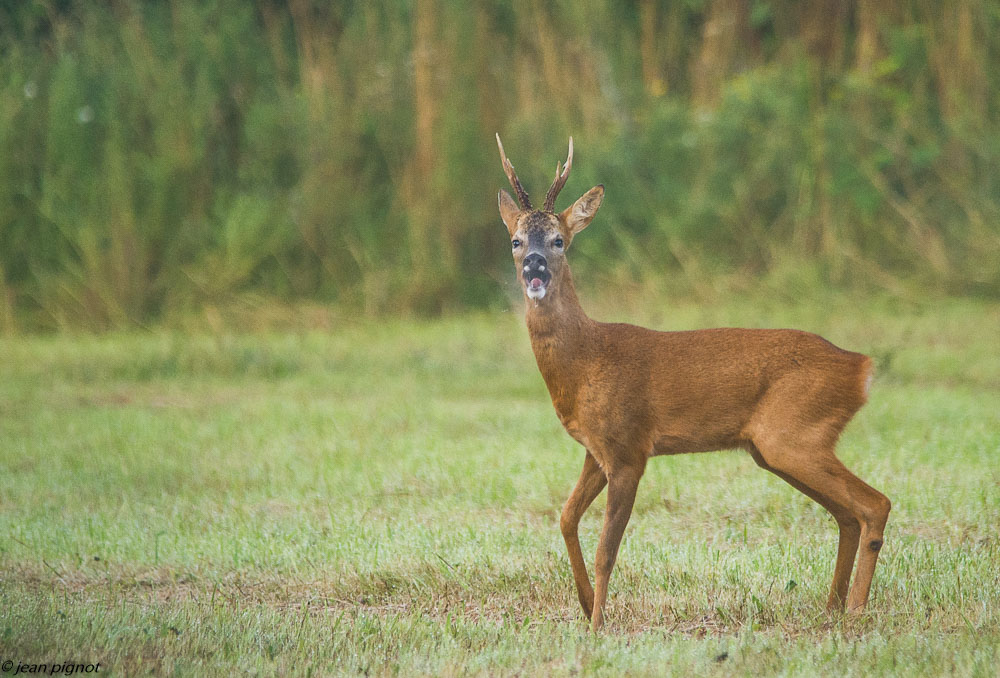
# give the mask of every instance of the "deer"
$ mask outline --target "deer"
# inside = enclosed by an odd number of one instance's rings
[[[498,192],[499,214],[510,235],[514,264],[525,301],[525,319],[535,360],[563,428],[586,449],[581,474],[561,511],[560,523],[580,604],[593,632],[603,628],[610,576],[648,459],[653,456],[725,450],[746,450],[758,466],[774,474],[828,510],[840,528],[832,583],[826,605],[829,613],[860,614],[865,610],[891,504],[888,498],[849,471],[834,453],[841,431],[868,399],[873,376],[873,361],[866,355],[841,349],[816,334],[798,330],[721,328],[683,331],[658,331],[629,324],[596,322],[587,315],[579,303],[566,254],[575,236],[592,222],[604,198],[604,185],[594,186],[563,211],[555,211],[555,201],[570,175],[573,157],[572,136],[566,161],[558,164],[541,209],[534,208],[496,134],[501,163],[518,201],[503,189]],[[593,587],[581,550],[578,531],[581,516],[607,486],[607,504],[595,558]]]

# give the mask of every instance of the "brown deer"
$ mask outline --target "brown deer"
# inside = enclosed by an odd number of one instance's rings
[[[842,429],[866,401],[872,377],[872,360],[864,355],[843,350],[815,334],[794,330],[717,329],[663,332],[626,324],[596,322],[586,315],[578,300],[565,254],[575,236],[591,222],[603,200],[604,186],[595,186],[562,212],[554,212],[555,200],[571,171],[573,150],[571,137],[567,161],[558,168],[541,210],[534,209],[496,135],[504,170],[518,197],[519,205],[502,189],[498,196],[500,214],[510,234],[515,265],[526,297],[526,320],[533,351],[557,414],[567,433],[587,449],[581,476],[563,508],[560,521],[581,605],[595,631],[602,627],[609,579],[647,460],[650,456],[744,448],[758,465],[780,477],[827,509],[839,525],[839,543],[827,610],[861,612],[866,605],[890,507],[889,499],[851,473],[835,456],[835,446]],[[595,561],[596,585],[591,585],[578,538],[579,518],[607,484],[607,507]],[[852,588],[847,589],[856,557],[858,564]]]

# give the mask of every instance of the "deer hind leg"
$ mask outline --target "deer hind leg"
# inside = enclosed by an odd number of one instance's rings
[[[836,612],[842,611],[848,595],[849,582],[859,544],[861,529],[857,519],[843,506],[803,484],[787,473],[778,470],[767,464],[759,451],[751,444],[749,451],[754,460],[759,466],[783,479],[789,484],[824,507],[837,521],[839,530],[839,539],[837,555],[832,584],[827,603],[827,611]]]
[[[878,555],[883,543],[883,533],[891,506],[888,498],[851,473],[835,456],[832,444],[809,447],[793,447],[772,442],[767,445],[756,445],[764,461],[774,472],[823,505],[833,514],[841,528],[840,544],[829,605],[839,609],[845,591],[855,550],[858,555],[854,581],[847,596],[848,612],[860,613],[867,603]]]
[[[639,482],[644,470],[643,466],[633,467],[628,466],[608,471],[608,500],[604,523],[596,554],[594,606],[591,621],[592,632],[600,630],[604,622],[604,607],[607,597],[609,578],[615,563],[622,537],[632,511]]]
[[[862,522],[861,543],[854,580],[848,597],[847,606],[848,612],[858,614],[864,611],[868,601],[872,581],[879,554],[884,540],[884,530],[891,507],[891,502],[887,497],[848,472],[866,497],[866,509],[868,518]]]
[[[561,530],[567,549],[580,603],[588,620],[592,618],[594,593],[583,557],[578,536],[578,527],[581,517],[593,501],[600,493],[607,483],[606,477],[594,458],[588,450],[585,458],[582,472],[577,483],[563,507],[560,522]]]

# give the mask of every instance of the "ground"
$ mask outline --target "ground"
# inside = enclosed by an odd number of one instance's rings
[[[583,621],[558,526],[559,511],[582,466],[583,450],[561,430],[529,350],[526,332],[517,313],[453,317],[437,321],[344,321],[327,330],[245,333],[160,331],[106,335],[0,339],[0,661],[99,663],[102,675],[240,673],[267,675],[805,675],[994,676],[1000,659],[1000,354],[996,351],[1000,306],[968,301],[788,303],[759,301],[718,306],[657,306],[614,316],[672,329],[725,325],[797,327],[818,332],[841,346],[873,355],[879,372],[869,403],[846,430],[839,449],[844,463],[894,501],[868,613],[856,620],[823,613],[836,549],[836,525],[823,510],[736,451],[656,459],[650,462],[612,579],[607,629],[594,637]],[[602,495],[580,525],[585,554],[592,559],[604,504]]]

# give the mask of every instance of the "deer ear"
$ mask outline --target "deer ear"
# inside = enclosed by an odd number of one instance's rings
[[[501,217],[511,235],[517,230],[517,219],[521,211],[514,199],[504,190],[500,190],[498,194],[498,204]]]
[[[566,225],[570,233],[574,235],[586,227],[595,216],[602,202],[604,194],[604,185],[598,185],[591,189],[569,207],[560,214],[560,218]]]

